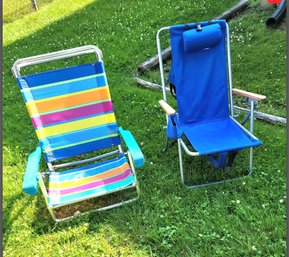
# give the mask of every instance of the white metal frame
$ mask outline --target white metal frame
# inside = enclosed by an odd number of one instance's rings
[[[249,136],[255,139],[257,138],[253,134],[254,110],[256,100],[253,99],[249,99],[250,107],[250,132],[246,129],[234,119],[233,93],[232,82],[231,57],[230,48],[229,26],[226,22],[226,38],[227,60],[229,84],[229,97],[230,115],[232,120]],[[218,184],[246,177],[252,175],[253,169],[253,147],[250,147],[249,164],[249,174],[244,176],[233,179],[222,180],[220,181],[201,184],[195,185],[186,185],[185,183],[183,163],[182,152],[182,148],[186,154],[194,157],[200,155],[200,153],[195,151],[190,151],[183,140],[180,138],[177,140],[178,144],[179,161],[180,169],[181,181],[186,187],[191,188],[196,188],[210,185],[214,184]],[[157,33],[156,37],[160,71],[163,96],[163,100],[167,101],[165,78],[163,64],[162,55],[162,51],[160,37],[161,33],[170,30],[170,27],[162,27]],[[166,115],[166,119],[168,123],[168,115]]]
[[[53,219],[58,222],[70,219],[75,216],[70,216],[62,219],[58,219],[55,217],[54,210],[63,206],[73,204],[71,203],[65,204],[55,207],[48,205],[48,193],[42,176],[48,175],[52,172],[55,172],[56,169],[69,167],[100,160],[111,156],[124,153],[128,158],[130,166],[135,178],[136,183],[129,187],[121,188],[107,194],[101,195],[95,197],[84,199],[78,202],[114,193],[120,191],[132,188],[136,188],[137,197],[121,202],[76,215],[78,216],[83,215],[89,213],[93,211],[100,211],[109,209],[117,207],[136,200],[139,198],[139,188],[133,163],[129,150],[125,153],[123,151],[121,145],[118,145],[118,150],[116,150],[97,156],[83,160],[53,165],[52,163],[48,162],[47,164],[49,172],[38,173],[39,184],[47,205],[47,207]],[[15,77],[17,78],[21,76],[20,72],[21,68],[33,65],[69,58],[75,57],[81,55],[95,53],[96,57],[99,62],[103,62],[103,57],[102,52],[97,46],[91,45],[88,45],[79,47],[60,51],[19,59],[15,62],[12,68],[12,71]]]

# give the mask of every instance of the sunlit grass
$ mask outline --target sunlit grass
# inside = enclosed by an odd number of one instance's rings
[[[3,23],[10,23],[21,18],[26,15],[35,12],[35,9],[33,8],[32,1],[30,0],[4,0],[3,3]],[[54,0],[38,0],[36,2],[38,9],[42,8],[45,5],[53,1]]]
[[[99,0],[73,1],[55,0],[37,13],[4,26],[3,85],[3,103],[4,165],[3,169],[4,193],[4,256],[173,256],[285,256],[285,217],[286,213],[285,196],[285,161],[286,127],[255,121],[255,133],[265,144],[255,150],[255,168],[253,177],[241,181],[199,189],[189,190],[181,186],[176,145],[164,153],[165,134],[162,128],[166,119],[158,104],[162,92],[140,88],[132,79],[139,64],[156,53],[155,33],[159,28],[169,25],[211,19],[239,1],[171,1],[159,0],[137,1],[109,1]],[[52,222],[41,194],[31,198],[20,190],[28,154],[36,148],[37,140],[16,82],[11,73],[11,67],[18,58],[79,46],[86,44],[98,45],[103,51],[108,80],[119,125],[131,131],[141,146],[146,159],[145,166],[137,171],[141,190],[141,197],[137,202],[109,211],[88,215],[57,226]],[[264,20],[271,13],[255,8],[231,22],[233,74],[234,86],[267,95],[268,101],[261,104],[259,110],[285,116],[285,30],[283,26],[271,32],[265,28]],[[248,157],[245,153],[236,159],[237,169],[248,169]],[[193,164],[200,163],[193,159],[185,161],[194,172],[202,173],[203,166]],[[41,68],[30,68],[33,73]],[[50,68],[57,67],[51,63]],[[44,161],[41,167],[45,169]]]

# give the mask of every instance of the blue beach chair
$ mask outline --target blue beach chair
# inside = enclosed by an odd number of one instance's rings
[[[40,144],[29,157],[23,181],[23,191],[31,195],[36,195],[39,183],[49,211],[55,221],[67,219],[74,216],[57,218],[54,209],[106,195],[115,196],[110,194],[124,190],[131,189],[136,191],[136,196],[124,201],[113,201],[103,207],[100,207],[96,210],[105,210],[131,202],[138,198],[138,185],[134,167],[141,167],[144,163],[144,157],[138,145],[130,131],[124,130],[117,125],[103,63],[101,50],[95,46],[85,46],[77,48],[20,59],[15,62],[12,70],[18,83]],[[20,75],[20,69],[24,67],[78,56],[84,54],[96,54],[98,60],[97,62],[68,67],[24,76]],[[39,165],[42,153],[43,153],[48,166],[48,171],[39,173]],[[120,135],[128,148],[125,152],[122,147]],[[77,214],[83,214],[78,209]]]
[[[263,100],[267,97],[236,89],[232,89],[231,60],[230,55],[229,29],[227,23],[221,19],[216,21],[204,22],[173,26],[160,29],[157,34],[157,42],[163,93],[163,99],[160,103],[167,115],[167,137],[178,141],[178,145],[181,179],[185,185],[182,151],[191,156],[207,155],[215,168],[224,168],[232,165],[236,155],[241,149],[250,148],[250,160],[249,172],[251,176],[253,169],[253,148],[262,144],[253,134],[254,108],[258,101]],[[164,31],[169,31],[170,35],[172,58],[172,64],[168,79],[171,86],[176,91],[177,113],[167,102],[165,79],[161,49],[160,34]],[[250,111],[247,115],[246,121],[250,116],[250,132],[234,119],[233,104],[233,93],[246,97],[250,106]],[[228,180],[187,186],[192,188],[220,183]],[[184,140],[185,137],[195,151],[190,151]]]

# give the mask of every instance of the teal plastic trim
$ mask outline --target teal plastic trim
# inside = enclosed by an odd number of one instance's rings
[[[118,128],[120,133],[124,141],[127,146],[130,153],[135,166],[136,167],[142,167],[144,164],[144,156],[140,148],[135,139],[130,131],[126,130],[125,130],[121,127]]]
[[[41,146],[37,146],[35,151],[29,155],[27,164],[23,180],[22,187],[23,191],[28,194],[31,195],[35,195],[38,191],[38,173],[39,167],[42,151],[40,147]]]

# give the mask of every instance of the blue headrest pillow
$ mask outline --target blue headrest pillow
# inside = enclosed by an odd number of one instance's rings
[[[222,35],[221,28],[219,24],[209,24],[211,25],[204,26],[201,31],[197,31],[197,28],[193,29],[183,32],[183,40],[184,48],[185,52],[189,52],[198,51],[207,48],[211,48],[217,45],[220,41],[222,37]]]

